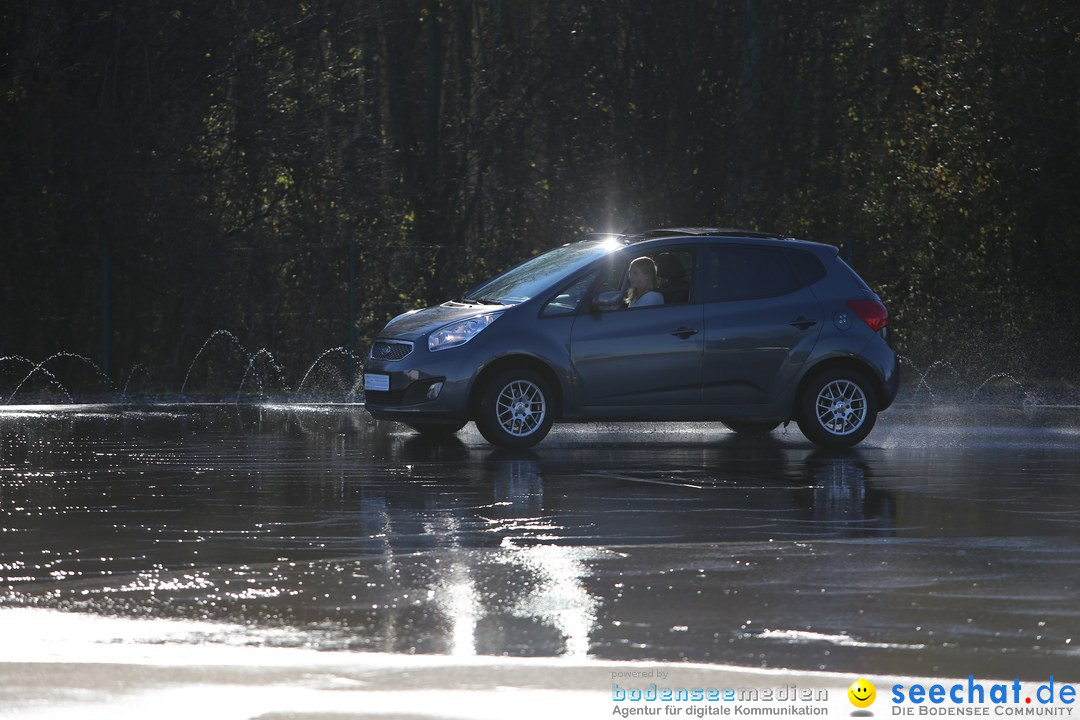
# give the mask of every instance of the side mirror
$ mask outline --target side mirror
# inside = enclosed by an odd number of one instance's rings
[[[622,295],[619,291],[615,290],[601,292],[595,296],[592,301],[592,309],[597,312],[607,312],[623,308],[624,307]]]

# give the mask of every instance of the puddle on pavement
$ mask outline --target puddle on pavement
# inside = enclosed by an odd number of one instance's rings
[[[4,409],[0,417],[0,607],[35,607],[127,617],[184,618],[221,629],[163,641],[412,653],[685,661],[851,672],[976,676],[1080,678],[1080,617],[1074,606],[1080,583],[1080,431],[1068,415],[892,410],[860,449],[840,454],[816,450],[793,428],[762,441],[742,442],[718,425],[589,425],[560,427],[532,452],[507,452],[488,447],[471,427],[449,441],[431,443],[394,424],[373,424],[360,406],[179,406]]]

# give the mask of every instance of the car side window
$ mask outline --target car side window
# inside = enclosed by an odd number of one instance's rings
[[[576,312],[586,294],[598,275],[598,271],[593,271],[572,282],[560,291],[543,307],[540,316],[545,318],[571,314]]]
[[[705,291],[707,302],[742,300],[781,296],[795,291],[804,286],[794,266],[787,255],[782,249],[770,247],[741,245],[714,245],[706,252],[705,269],[706,276]]]
[[[653,258],[657,266],[658,290],[663,296],[666,305],[686,304],[691,302],[693,284],[692,281],[694,265],[692,252],[688,250],[676,250],[655,253]]]
[[[819,258],[811,252],[803,250],[787,250],[786,253],[794,266],[803,286],[809,286],[823,278],[827,274],[824,266]]]
[[[687,304],[693,301],[693,291],[694,255],[691,248],[676,248],[648,253],[636,251],[631,247],[621,253],[611,264],[610,271],[605,273],[597,287],[596,294],[608,291],[617,291],[625,298],[629,289],[629,268],[632,261],[641,257],[647,257],[654,262],[656,270],[655,290],[663,297],[663,305],[674,305]]]

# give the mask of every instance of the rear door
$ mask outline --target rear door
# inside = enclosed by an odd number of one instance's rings
[[[774,400],[795,377],[816,343],[824,319],[821,307],[808,285],[813,279],[804,268],[817,260],[809,252],[764,245],[723,244],[709,245],[702,258],[704,319],[703,401],[707,404],[763,404]],[[806,253],[810,258],[794,257],[791,253]]]

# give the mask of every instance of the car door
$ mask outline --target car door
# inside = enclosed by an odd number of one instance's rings
[[[798,373],[818,338],[823,323],[823,310],[784,248],[750,245],[718,244],[709,247],[703,254],[704,334],[703,403],[716,405],[763,404],[772,401]]]
[[[571,335],[570,352],[579,405],[594,408],[641,408],[646,415],[662,415],[661,407],[676,415],[679,407],[700,404],[703,339],[702,305],[692,288],[692,280],[685,281],[686,288],[665,291],[662,276],[658,288],[665,297],[665,304],[643,307],[621,308],[602,312],[595,310],[583,312],[575,320]],[[609,278],[600,283],[594,294],[616,291],[624,294],[626,270],[631,260],[645,254],[631,249],[614,260]],[[677,259],[689,279],[694,270],[696,260],[693,248],[665,248],[665,260]]]

